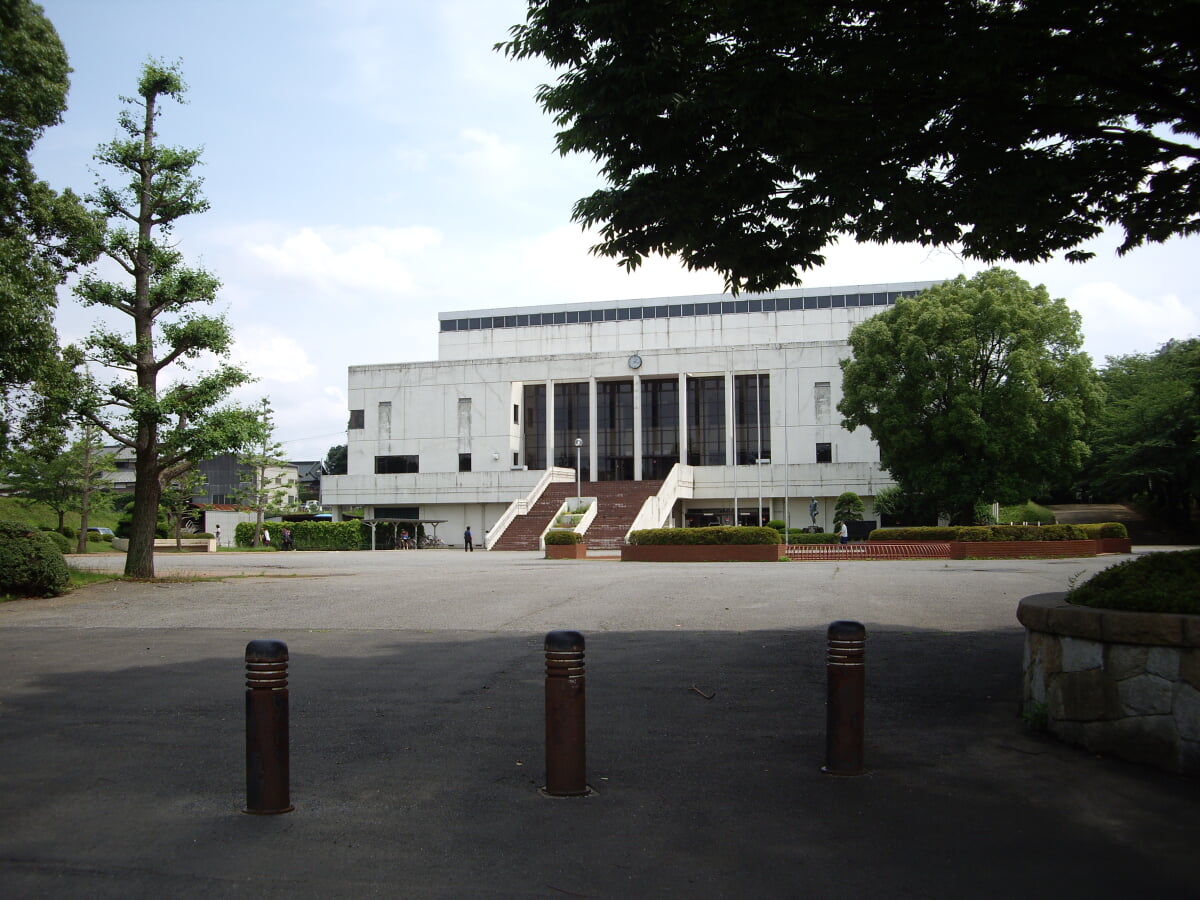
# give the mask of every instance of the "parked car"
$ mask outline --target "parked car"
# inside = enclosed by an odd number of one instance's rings
[[[112,529],[105,527],[90,526],[86,529],[89,534],[94,533],[101,535],[103,537],[113,537],[114,533]]]

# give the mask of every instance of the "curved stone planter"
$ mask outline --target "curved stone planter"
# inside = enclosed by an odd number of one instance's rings
[[[1063,594],[1044,594],[1025,598],[1018,606],[1018,619],[1026,628],[1023,705],[1027,717],[1045,716],[1047,730],[1061,739],[1094,751],[1148,764],[1177,773],[1200,776],[1200,615],[1128,612],[1068,605]]]

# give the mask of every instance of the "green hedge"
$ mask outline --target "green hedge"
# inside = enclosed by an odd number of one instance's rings
[[[644,529],[632,532],[629,537],[629,544],[634,545],[725,545],[781,544],[781,535],[775,529],[767,527],[710,526],[708,527]]]
[[[1077,526],[1090,538],[1095,539],[1105,538],[1110,539],[1126,539],[1130,536],[1124,523],[1114,522],[1085,524]]]
[[[932,541],[992,542],[1013,541],[1046,541],[1085,540],[1093,538],[1082,527],[1070,525],[1025,526],[1019,525],[996,525],[990,526],[926,527],[875,529],[870,534],[867,540],[882,542],[893,541],[913,542]]]
[[[584,537],[573,530],[559,529],[552,529],[545,534],[545,545],[571,545],[583,542]]]
[[[285,524],[291,529],[295,550],[358,550],[370,547],[370,535],[369,528],[356,519],[341,522],[305,521],[284,523],[278,522],[263,523],[271,536],[271,548],[282,548],[282,531]],[[235,541],[238,547],[250,547],[256,523],[242,522],[235,527]]]
[[[789,543],[799,545],[832,544],[838,543],[839,539],[838,534],[821,532],[817,533],[804,533],[792,528],[792,533],[789,539]]]
[[[1122,562],[1098,573],[1069,592],[1067,598],[1069,602],[1090,607],[1136,611],[1200,614],[1200,550],[1154,553]]]
[[[920,527],[886,528],[872,530],[868,536],[868,541],[929,542],[941,542],[957,540],[958,527],[949,527],[924,526]]]
[[[24,597],[35,596],[56,596],[65,592],[70,582],[69,572],[63,555],[54,542],[54,536],[66,540],[62,535],[52,535],[18,522],[0,521],[0,593]]]
[[[44,536],[52,541],[61,554],[65,554],[73,552],[77,547],[77,536],[74,542],[68,537],[57,531],[50,531],[46,532],[41,532]]]

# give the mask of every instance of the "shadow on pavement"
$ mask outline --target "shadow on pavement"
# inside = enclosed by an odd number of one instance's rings
[[[1018,713],[1022,635],[1013,630],[954,633],[874,628],[867,622],[867,775],[851,779],[823,775],[825,629],[792,631],[595,633],[587,635],[588,773],[598,795],[582,800],[547,800],[535,790],[543,783],[542,635],[341,631],[253,634],[231,631],[95,630],[65,647],[62,629],[28,629],[0,671],[0,751],[5,762],[0,779],[0,891],[4,896],[197,897],[253,891],[254,896],[724,897],[767,896],[1107,896],[1151,892],[1185,894],[1195,889],[1194,838],[1200,831],[1200,787],[1194,782],[1085,754],[1023,729]],[[243,650],[257,636],[285,639],[291,650],[292,814],[265,818],[239,814],[244,801]]]

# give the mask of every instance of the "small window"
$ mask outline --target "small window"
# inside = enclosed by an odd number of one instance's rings
[[[816,463],[832,463],[832,447],[831,443],[816,443]]]
[[[513,467],[519,466],[519,452],[513,452],[512,457],[512,463]]]
[[[419,472],[419,457],[415,455],[400,455],[396,456],[375,456],[375,474],[407,474]]]
[[[361,409],[349,411],[349,420],[348,429],[352,430],[363,429],[365,426],[365,411]]]
[[[519,404],[513,404],[513,425],[519,425],[519,420],[520,408]]]
[[[458,456],[458,472],[472,472],[472,457],[470,453],[460,453]]]

